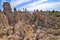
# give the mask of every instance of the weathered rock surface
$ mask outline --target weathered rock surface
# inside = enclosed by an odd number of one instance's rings
[[[14,8],[14,12],[13,13],[9,3],[7,2],[3,2],[3,10],[4,8],[3,13],[0,9],[0,40],[60,40],[60,23],[59,25],[60,21],[59,23],[57,16],[52,16],[52,14],[53,12],[47,11],[43,11],[41,10],[42,11],[37,10],[32,13],[28,11],[27,11],[26,7],[23,11],[19,11],[18,9],[18,12],[16,8]]]

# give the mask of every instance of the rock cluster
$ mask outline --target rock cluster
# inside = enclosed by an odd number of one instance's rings
[[[7,2],[3,2],[3,9],[4,7],[3,13],[0,9],[0,40],[60,40],[60,23],[59,25],[60,21],[59,23],[57,16],[54,15],[53,17],[52,14],[54,12],[50,11],[43,11],[41,10],[42,11],[36,10],[35,9],[33,13],[32,13],[28,11],[27,10],[25,7],[24,11],[20,11],[18,10],[17,12],[16,8],[14,8],[14,12],[13,13],[9,3]]]

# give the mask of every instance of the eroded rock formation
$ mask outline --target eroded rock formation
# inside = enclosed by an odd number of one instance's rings
[[[16,8],[14,8],[14,12],[13,13],[9,3],[7,2],[3,2],[3,10],[4,8],[3,13],[0,9],[0,40],[60,40],[60,23],[59,25],[60,22],[59,22],[57,17],[56,16],[52,16],[52,12],[48,11],[41,11],[37,10],[32,13],[28,11],[27,11],[26,7],[23,11],[19,11],[18,9],[18,12]]]

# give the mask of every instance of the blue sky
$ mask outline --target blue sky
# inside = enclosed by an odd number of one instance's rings
[[[15,7],[20,10],[23,10],[23,8],[27,8],[27,10],[32,11],[35,9],[36,11],[36,9],[41,10],[53,10],[60,11],[60,0],[0,0],[0,9],[3,10],[2,4],[4,3],[2,2],[9,2],[10,4],[12,9]]]

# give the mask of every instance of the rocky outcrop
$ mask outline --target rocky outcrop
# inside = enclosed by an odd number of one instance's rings
[[[59,23],[60,23],[57,18],[56,16],[52,16],[51,14],[53,13],[49,11],[44,11],[40,10],[42,11],[37,10],[33,12],[32,13],[27,10],[26,8],[24,9],[22,10],[24,11],[20,11],[15,8],[14,7],[14,11],[13,13],[9,3],[7,2],[3,2],[3,10],[4,8],[3,13],[0,9],[0,40],[60,40],[60,27]]]
[[[0,25],[5,26],[9,26],[7,16],[6,18],[6,14],[5,16],[1,10],[0,11],[0,22],[1,24]]]
[[[12,13],[10,5],[8,2],[3,2],[3,5],[4,11],[3,11],[5,15],[6,15],[8,19],[9,25],[14,25],[15,23],[15,21],[12,15]]]
[[[3,2],[3,5],[4,11],[3,11],[6,16],[10,18],[11,16],[12,11],[11,10],[10,4],[7,2]]]

